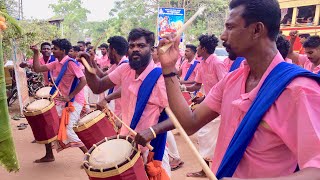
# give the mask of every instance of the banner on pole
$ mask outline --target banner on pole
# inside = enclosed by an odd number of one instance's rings
[[[185,19],[185,10],[182,8],[159,8],[158,13],[158,39],[160,40],[162,36],[168,34],[176,32],[183,26]],[[181,40],[182,43],[183,39],[184,35],[182,35]]]

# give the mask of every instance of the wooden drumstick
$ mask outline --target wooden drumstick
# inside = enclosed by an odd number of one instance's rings
[[[188,146],[191,148],[192,152],[196,157],[203,169],[207,176],[210,180],[217,180],[216,176],[214,174],[204,160],[198,152],[196,148],[183,128],[170,108],[171,107],[168,107],[164,109],[168,115],[175,126],[179,131],[182,135],[183,139],[187,142]]]
[[[112,113],[115,118],[123,125],[127,128],[130,132],[131,133],[135,136],[137,135],[137,132],[136,132],[125,123],[117,116],[113,113]],[[153,149],[153,147],[149,144],[151,143],[147,143],[146,146],[151,152]],[[103,110],[103,112],[110,111],[108,105],[107,106],[106,104],[107,108]]]
[[[96,73],[95,69],[90,66],[87,61],[84,57],[81,57],[81,59],[82,63],[87,70],[92,74],[96,74]]]
[[[58,88],[55,83],[55,81],[52,75],[52,73],[53,72],[49,71],[51,78],[53,84],[58,92],[59,95],[62,96],[62,94]]]
[[[179,37],[180,37],[185,30],[189,27],[196,18],[198,16],[204,11],[205,7],[203,6],[198,9],[198,10],[185,24],[177,31],[176,36]],[[173,44],[173,42],[172,42],[170,43],[169,43],[163,46],[159,49],[159,52],[162,54],[166,52]]]

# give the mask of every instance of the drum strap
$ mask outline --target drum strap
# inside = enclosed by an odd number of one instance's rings
[[[185,78],[184,76],[184,81],[187,81],[188,80],[195,69],[198,63],[201,63],[198,61],[194,61],[194,62],[190,67],[187,72]]]
[[[320,76],[304,69],[296,65],[283,62],[279,64],[272,70],[263,83],[257,95],[248,111],[241,122],[232,139],[223,158],[218,170],[217,174],[217,178],[220,179],[226,177],[232,177],[237,167],[240,162],[247,147],[251,141],[253,136],[263,117],[268,110],[281,94],[290,82],[297,77],[307,77],[315,80],[320,84]]]
[[[239,68],[243,60],[244,62],[245,58],[243,57],[237,57],[235,61],[233,63],[229,71],[230,72],[231,72]]]
[[[55,61],[55,57],[52,55],[51,54],[49,61],[46,63],[48,64],[54,61]],[[48,72],[48,82],[52,83],[51,82],[51,75],[49,70]]]
[[[114,89],[114,87],[113,87],[109,89],[108,94],[109,95],[113,93]],[[120,63],[119,63],[118,67],[119,66],[124,63],[129,63],[129,60],[124,60]]]
[[[139,89],[137,99],[135,110],[130,126],[130,128],[135,129],[139,122],[145,108],[150,97],[154,87],[162,73],[162,69],[160,68],[154,68],[147,76],[143,82],[142,83]],[[164,134],[158,134],[156,138],[151,141],[151,144],[154,148],[153,153],[154,151],[154,159],[157,160],[162,161],[163,156],[165,148],[166,140],[166,133],[162,133]],[[158,123],[159,123],[169,118],[168,117],[167,114],[163,111],[160,116],[159,119]]]
[[[60,86],[59,85],[67,69],[68,65],[69,62],[71,61],[75,63],[76,63],[77,66],[79,66],[79,63],[74,59],[71,58],[69,59],[64,63],[60,72],[58,76],[58,77],[55,82],[56,86]],[[79,82],[79,79],[76,77],[75,77],[72,83],[71,88],[69,94],[70,94],[74,91],[77,86]],[[56,89],[56,88],[54,85],[51,89],[50,94],[53,95],[55,93]],[[76,98],[72,98],[70,102],[74,102],[74,99]],[[65,106],[68,106],[68,102],[67,105]]]

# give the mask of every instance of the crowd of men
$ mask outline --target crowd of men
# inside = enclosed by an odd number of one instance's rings
[[[279,32],[281,13],[277,0],[231,0],[230,11],[225,24],[225,28],[220,38],[230,56],[222,62],[214,53],[219,41],[218,36],[205,34],[200,36],[197,44],[189,44],[179,49],[180,39],[173,34],[165,36],[156,46],[155,35],[152,31],[142,28],[132,29],[127,37],[113,36],[99,46],[99,56],[94,47],[80,40],[74,47],[67,39],[55,39],[51,44],[47,42],[41,44],[40,53],[36,46],[30,46],[34,53],[33,60],[19,66],[33,68],[35,72],[42,72],[47,86],[58,77],[63,65],[69,61],[66,71],[58,87],[63,96],[57,97],[56,102],[59,117],[66,108],[65,104],[71,101],[74,111],[70,111],[70,121],[66,126],[67,138],[59,140],[53,144],[46,144],[46,156],[34,162],[38,163],[54,161],[52,146],[59,151],[71,147],[79,147],[85,154],[88,150],[72,129],[73,125],[78,122],[81,114],[89,112],[89,93],[98,94],[96,102],[101,108],[114,100],[114,113],[138,133],[135,137],[136,142],[141,145],[142,155],[146,164],[149,151],[145,145],[167,131],[167,141],[160,159],[165,177],[170,180],[171,172],[183,166],[173,134],[169,131],[175,128],[169,118],[161,119],[165,109],[169,105],[188,135],[197,134],[200,154],[219,179],[249,179],[318,180],[320,179],[320,122],[318,116],[320,111],[318,107],[320,100],[320,37],[316,35],[300,34],[296,31],[291,31],[289,40]],[[293,50],[293,45],[299,35],[303,49],[298,53]],[[93,74],[83,66],[81,58],[85,58],[91,67],[96,69],[97,73]],[[198,172],[188,173],[187,177],[206,177],[204,170]],[[130,132],[118,122],[119,134],[126,135]],[[74,78],[80,79],[78,84],[71,92],[71,83]],[[166,52],[162,52],[161,48],[168,43],[174,43]],[[191,111],[190,105],[191,100],[197,107]],[[191,94],[192,99],[186,99],[185,94]],[[137,106],[144,100],[144,106]]]

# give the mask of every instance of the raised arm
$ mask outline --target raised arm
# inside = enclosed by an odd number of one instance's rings
[[[210,110],[206,105],[200,104],[198,108],[193,112],[191,111],[180,90],[180,84],[178,79],[175,75],[171,77],[166,77],[165,80],[167,94],[170,107],[185,130],[190,135],[194,133],[206,124],[217,117],[219,114]],[[161,63],[164,76],[173,72],[175,72],[175,65],[178,58],[180,37],[177,38],[167,37],[160,41],[158,48],[160,48],[166,44],[171,43],[169,42],[174,42],[174,45],[172,46],[163,54],[159,53],[159,56]]]
[[[30,48],[33,52],[34,53],[33,58],[33,67],[34,71],[38,73],[39,72],[44,72],[49,71],[48,67],[45,65],[41,65],[39,61],[39,48],[38,50],[37,46],[31,46]]]
[[[290,34],[290,46],[289,51],[287,57],[292,60],[294,64],[300,65],[299,60],[299,54],[294,52],[293,50],[294,46],[294,44],[298,35],[298,31],[291,31]]]
[[[86,68],[85,70],[85,74],[87,81],[87,83],[90,88],[95,94],[99,94],[115,86],[115,85],[110,79],[108,76],[105,76],[101,78],[95,74],[90,73]],[[92,68],[93,66],[93,59],[86,53],[81,53],[78,60],[81,62],[81,57],[84,57]]]

